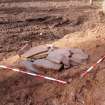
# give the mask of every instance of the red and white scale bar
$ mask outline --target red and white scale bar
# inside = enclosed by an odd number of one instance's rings
[[[42,75],[34,73],[26,72],[27,71],[22,71],[16,68],[11,68],[4,65],[0,65],[0,68],[7,69],[18,72],[25,74],[27,74],[33,76],[38,77],[49,80],[57,82],[63,84],[67,84],[67,82],[62,80],[54,79],[56,78],[49,77]]]
[[[88,72],[92,71],[97,65],[98,64],[102,62],[105,58],[105,55],[101,58],[94,64],[83,73],[81,74],[81,78],[83,78],[86,74],[87,76]]]

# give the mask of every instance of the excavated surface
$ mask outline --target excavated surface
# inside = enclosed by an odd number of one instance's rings
[[[82,71],[87,69],[89,66],[91,64],[101,57],[104,53],[105,43],[105,34],[104,36],[105,31],[104,18],[100,13],[98,7],[94,6],[91,7],[84,3],[79,3],[80,5],[74,4],[77,2],[72,2],[68,3],[70,1],[64,0],[57,2],[55,0],[49,5],[49,1],[46,2],[44,6],[42,1],[35,0],[29,1],[33,4],[27,5],[28,0],[1,0],[0,9],[0,60],[15,55],[18,50],[24,45],[28,42],[33,46],[42,44],[51,43],[54,41],[57,41],[53,44],[60,47],[76,47],[84,49],[90,56],[90,58],[87,63],[81,65],[73,68],[58,72],[54,71],[46,71],[45,74],[50,76],[64,80],[68,80],[72,82],[70,84],[64,85],[44,80],[35,79],[34,77],[16,73],[15,72],[0,70],[0,105],[104,105],[105,103],[105,66],[104,62],[99,65],[91,74],[81,80],[79,78]],[[13,2],[17,2],[16,7],[14,6]],[[63,4],[67,1],[68,5]],[[23,2],[26,3],[22,8]],[[40,1],[40,5],[38,5],[39,3]],[[42,7],[39,6],[42,5]]]

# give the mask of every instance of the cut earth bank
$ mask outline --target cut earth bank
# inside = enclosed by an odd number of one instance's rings
[[[11,100],[11,97],[15,101],[11,103],[17,103],[17,99],[19,94],[23,94],[21,99],[26,100],[26,103],[33,103],[36,105],[43,105],[41,104],[48,105],[64,105],[62,104],[71,105],[69,104],[76,105],[74,104],[80,105],[84,104],[85,105],[104,105],[104,96],[105,90],[104,92],[105,84],[104,86],[105,78],[104,80],[105,74],[105,67],[104,62],[99,65],[92,73],[82,80],[79,80],[80,76],[80,73],[87,69],[92,63],[96,61],[104,54],[105,50],[104,51],[105,45],[105,37],[104,32],[105,34],[105,28],[104,24],[98,24],[96,27],[90,30],[87,30],[83,32],[78,32],[71,34],[66,35],[65,37],[53,43],[55,45],[54,46],[62,48],[79,48],[85,50],[90,56],[88,62],[74,68],[65,70],[59,73],[57,72],[49,72],[51,71],[46,72],[46,75],[48,75],[52,76],[56,78],[67,79],[72,79],[71,83],[65,86],[62,86],[55,83],[51,83],[47,81],[46,80],[46,84],[45,81],[35,82],[35,79],[32,77],[26,77],[29,79],[27,82],[25,78],[23,78],[27,76],[25,75],[20,75],[21,79],[22,78],[21,82],[22,84],[20,86],[20,80],[14,78],[18,74],[16,74],[10,79],[14,79],[12,83],[10,81],[10,86],[11,84],[14,88],[9,89],[8,94],[10,97],[8,97],[7,102]],[[22,90],[15,92],[16,90],[14,89],[20,89],[24,87],[25,88],[24,93]],[[8,84],[10,80],[5,80],[6,82],[3,86]],[[35,83],[34,86],[30,87],[31,86],[30,81]],[[2,94],[3,92],[6,96],[8,95],[4,93],[6,91],[2,91]],[[20,100],[19,103],[22,103],[22,100],[18,99]],[[10,95],[11,90],[13,93]],[[1,98],[4,100],[4,99],[2,96]],[[13,97],[16,96],[17,98]],[[1,87],[2,89],[4,88],[2,87]],[[16,82],[17,80],[17,84]],[[27,90],[26,88],[27,86]],[[27,99],[26,97],[27,95]]]

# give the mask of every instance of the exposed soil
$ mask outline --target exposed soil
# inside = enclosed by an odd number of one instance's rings
[[[58,72],[50,71],[46,71],[46,75],[47,75],[64,80],[72,80],[70,84],[64,85],[59,84],[45,80],[40,80],[36,78],[29,76],[12,72],[10,71],[6,71],[0,70],[0,105],[105,105],[105,78],[104,80],[105,72],[105,66],[104,62],[99,65],[92,73],[85,78],[81,80],[79,79],[80,73],[87,69],[89,66],[91,64],[101,57],[104,53],[105,43],[105,28],[104,23],[105,23],[103,14],[100,13],[99,7],[95,6],[90,6],[86,3],[82,2],[63,0],[59,1],[55,1],[50,2],[49,0],[45,2],[44,1],[32,0],[27,4],[27,0],[1,0],[0,9],[0,59],[1,61],[5,58],[15,55],[19,49],[27,43],[30,43],[30,45],[34,46],[42,44],[51,43],[55,41],[54,45],[61,47],[76,47],[84,49],[90,56],[90,58],[88,62],[76,67],[74,67],[71,69],[65,70]],[[12,3],[16,2],[17,4]]]

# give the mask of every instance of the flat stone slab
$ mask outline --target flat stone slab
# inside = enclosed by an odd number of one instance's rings
[[[23,65],[31,71],[36,71],[35,69],[37,68],[35,67],[40,68],[55,70],[60,70],[63,66],[66,69],[70,68],[71,66],[75,66],[82,63],[82,62],[87,60],[88,58],[88,54],[87,54],[80,49],[76,48],[55,48],[55,50],[52,46],[44,45],[40,45],[42,46],[34,47],[22,55],[25,57],[30,57],[30,59],[32,55],[32,59],[34,56],[36,60],[35,61],[30,63],[31,62],[26,61],[28,62],[22,62]]]
[[[65,69],[68,68],[69,68],[72,66],[70,65],[75,66],[82,63],[82,62],[87,60],[88,58],[88,54],[84,53],[84,51],[78,48],[59,48],[61,49],[56,49],[48,54],[47,58],[50,62],[51,61],[55,63],[60,63],[58,64],[62,63],[63,64]]]
[[[19,65],[22,69],[23,68],[30,72],[36,72],[37,74],[38,70],[32,65],[34,64],[30,61],[27,61],[26,60],[19,62],[18,66]]]
[[[70,58],[71,63],[72,65],[76,65],[79,64],[88,59],[89,55],[88,57],[88,54],[84,53],[81,49],[71,49],[72,54],[73,53],[71,57]]]
[[[59,64],[62,63],[66,65],[69,65],[69,58],[71,55],[71,53],[69,49],[63,48],[61,49],[57,49],[53,51],[50,52],[47,57],[48,60]]]
[[[34,66],[40,68],[49,69],[56,70],[60,70],[62,66],[62,64],[57,64],[50,61],[46,59],[37,59],[39,60],[35,60],[33,63]]]
[[[87,59],[87,55],[86,57],[80,54],[73,54],[71,58],[70,59],[70,60],[75,62],[76,63],[81,63],[85,60]]]
[[[41,53],[46,52],[49,50],[49,46],[47,45],[39,45],[41,46],[33,47],[22,55],[22,57],[29,58],[27,57],[32,57],[33,56]]]

